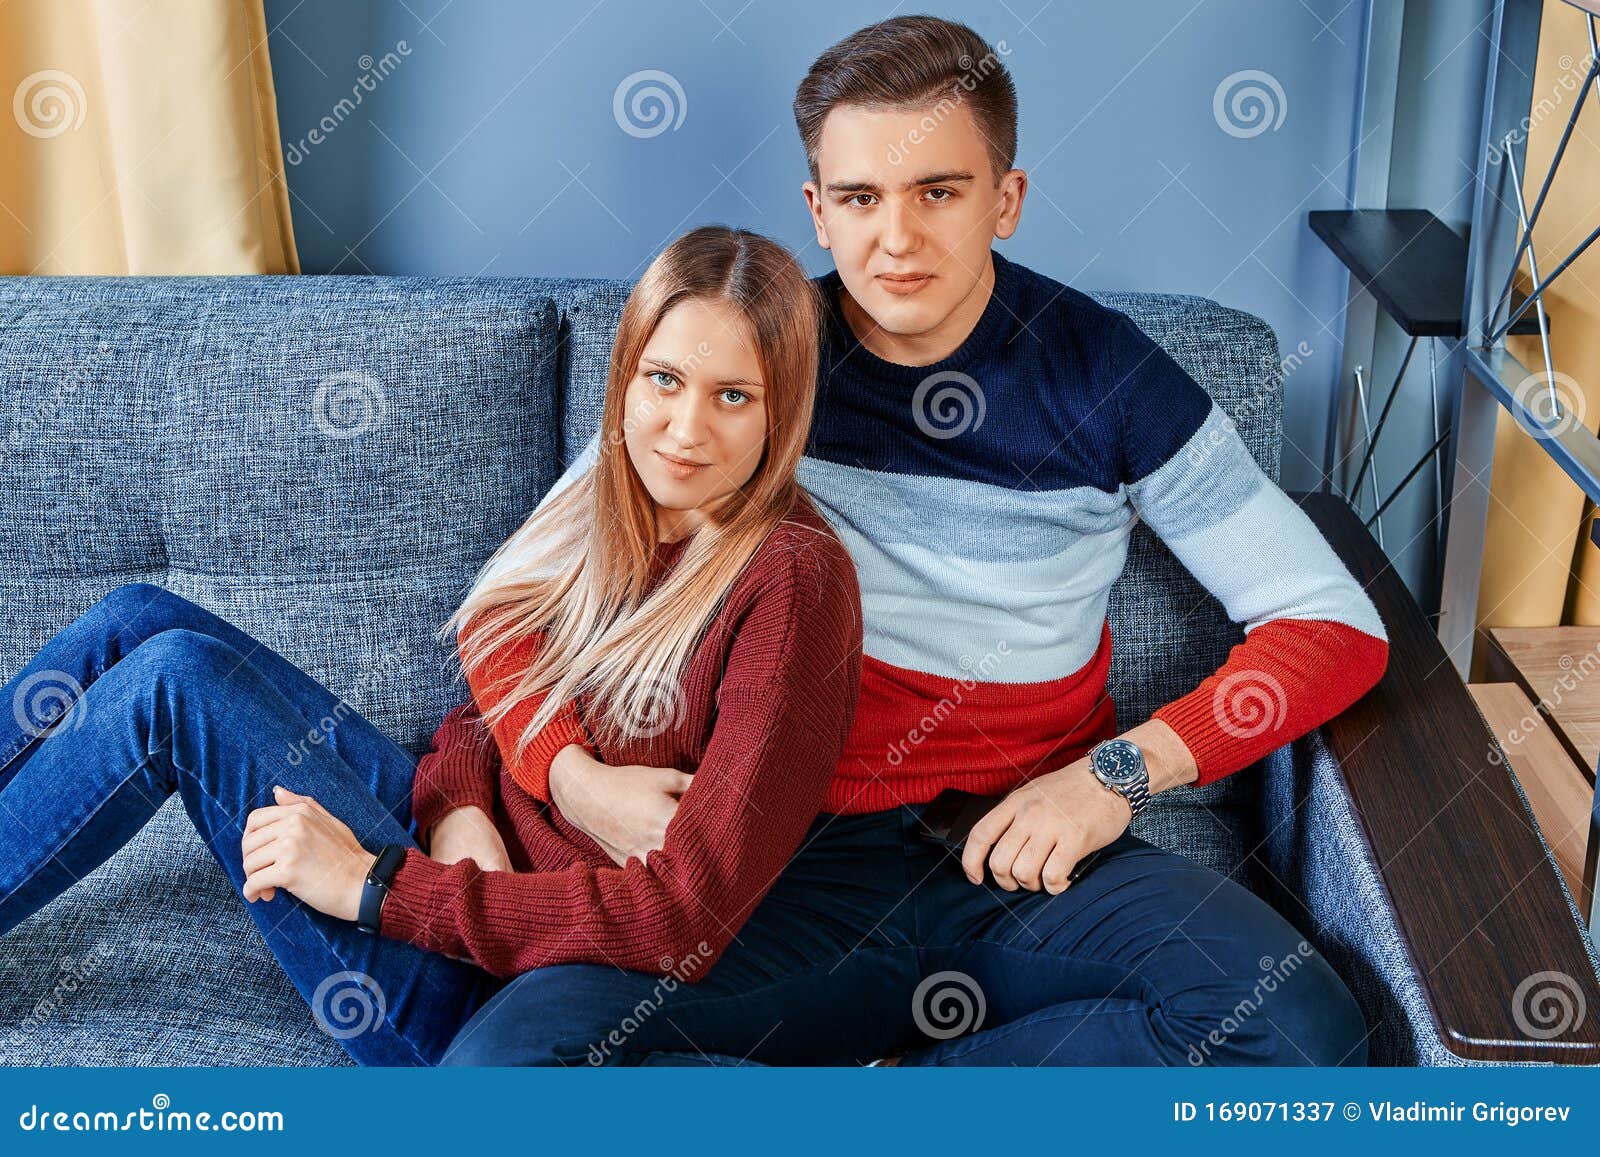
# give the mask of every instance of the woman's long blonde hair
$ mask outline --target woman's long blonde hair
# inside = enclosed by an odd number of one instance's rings
[[[635,285],[621,314],[609,364],[597,463],[526,520],[483,565],[469,594],[438,632],[445,639],[454,628],[469,679],[499,647],[544,634],[530,666],[482,718],[491,729],[529,696],[548,695],[520,736],[509,761],[514,762],[561,707],[583,693],[605,708],[600,718],[585,718],[591,734],[601,745],[662,730],[662,713],[676,711],[683,669],[739,574],[770,532],[783,521],[800,489],[795,475],[808,438],[815,396],[821,305],[816,289],[786,248],[756,233],[708,225],[683,235],[658,256]],[[691,537],[674,569],[647,598],[644,593],[659,535],[654,502],[628,456],[625,441],[625,394],[650,337],[669,310],[688,299],[725,301],[743,317],[761,369],[767,422],[765,450],[751,478],[722,502]]]

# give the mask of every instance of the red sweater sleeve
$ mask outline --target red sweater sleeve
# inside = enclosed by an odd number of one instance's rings
[[[427,834],[443,815],[459,807],[476,806],[492,816],[498,789],[499,755],[488,732],[484,727],[475,702],[470,699],[448,712],[433,736],[430,750],[420,758],[414,778],[412,811],[425,842]]]
[[[576,865],[554,872],[519,873],[481,870],[471,859],[445,866],[409,849],[382,910],[381,933],[457,958],[470,959],[494,975],[508,977],[554,963],[593,962],[657,974],[691,966],[690,983],[704,976],[789,861],[819,810],[853,719],[860,678],[862,629],[859,588],[851,561],[834,539],[813,550],[785,551],[777,581],[764,585],[735,626],[736,638],[716,692],[718,711],[714,732],[659,851],[618,868]]]
[[[594,751],[594,745],[581,723],[574,704],[569,702],[538,732],[520,759],[509,760],[518,739],[548,697],[540,693],[526,699],[493,726],[492,732],[502,760],[516,783],[536,799],[550,802],[549,773],[554,757],[567,745],[577,743]],[[502,647],[490,654],[484,664],[468,676],[475,701],[485,710],[490,710],[529,667],[543,642],[543,633],[536,633],[510,646]]]
[[[1207,785],[1249,765],[1339,714],[1378,683],[1387,666],[1388,641],[1343,623],[1325,620],[1278,619],[1258,625],[1231,652],[1221,667],[1190,692],[1152,713],[1173,728],[1195,757],[1198,773],[1194,786]]]

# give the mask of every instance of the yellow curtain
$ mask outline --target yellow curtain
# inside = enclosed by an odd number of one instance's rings
[[[207,274],[298,273],[261,0],[0,0],[0,251],[0,274]]]
[[[1478,627],[1600,624],[1600,553],[1588,539],[1593,507],[1536,442],[1503,409],[1498,417],[1486,541],[1478,604]],[[1597,244],[1577,260],[1545,294],[1558,396],[1591,430],[1600,422],[1600,248]],[[1585,14],[1560,0],[1545,0],[1528,136],[1524,194],[1530,212],[1588,65],[1589,51]],[[1548,274],[1600,221],[1600,96],[1590,93],[1534,229],[1534,249],[1542,276]],[[1544,388],[1544,359],[1538,336],[1509,338],[1508,350],[1540,380],[1532,388]],[[1485,639],[1479,634],[1474,678],[1480,678]],[[1523,291],[1529,290],[1525,259],[1518,277]]]

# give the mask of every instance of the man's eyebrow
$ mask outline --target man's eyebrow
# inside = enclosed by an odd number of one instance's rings
[[[954,184],[973,181],[975,177],[971,172],[963,170],[952,170],[918,176],[900,184],[900,191],[908,191],[921,186],[940,184]],[[869,181],[840,181],[827,183],[824,191],[831,195],[846,193],[853,194],[864,192],[880,192],[881,188],[877,183]]]
[[[672,361],[662,356],[648,354],[643,356],[641,360],[661,367],[681,375],[683,371]],[[764,389],[764,384],[760,382],[742,378],[720,379],[716,384],[720,386],[737,386]]]

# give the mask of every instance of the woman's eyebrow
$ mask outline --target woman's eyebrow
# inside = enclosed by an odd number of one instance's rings
[[[656,355],[644,355],[640,360],[678,373],[682,372],[677,365],[667,358]],[[720,386],[736,386],[765,389],[762,382],[741,378],[720,379],[716,384]]]

